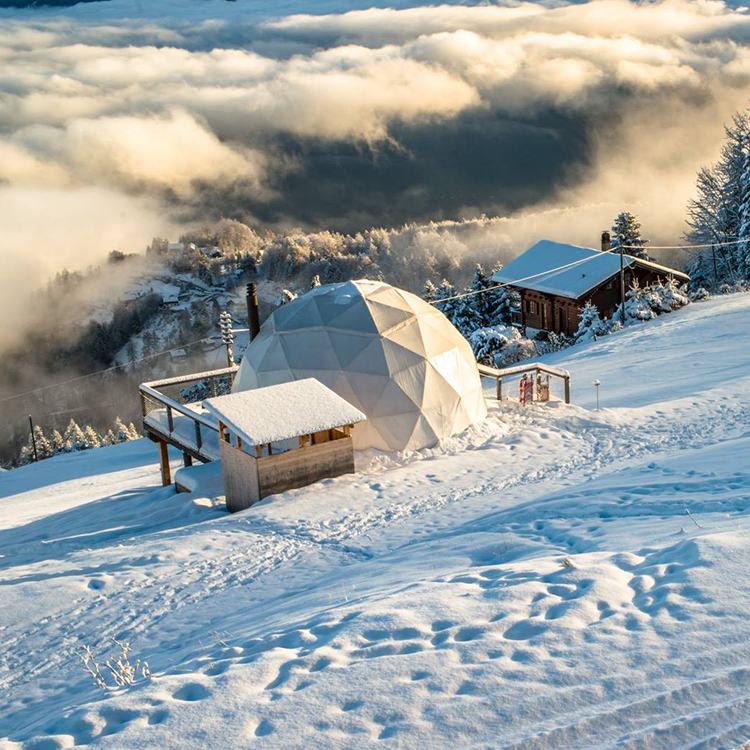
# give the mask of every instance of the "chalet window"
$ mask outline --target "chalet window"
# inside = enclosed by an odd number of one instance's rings
[[[531,300],[526,300],[526,309],[527,313],[535,315],[538,314],[538,302]]]

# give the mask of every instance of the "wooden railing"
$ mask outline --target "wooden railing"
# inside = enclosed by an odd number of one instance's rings
[[[162,392],[160,389],[177,386],[208,380],[211,396],[216,396],[216,378],[228,377],[232,380],[240,367],[236,366],[148,382],[139,386],[142,407],[143,423],[144,428],[154,439],[165,440],[181,450],[184,454],[205,462],[213,460],[215,456],[205,448],[205,429],[218,434],[218,424],[213,420]],[[175,413],[188,418],[193,424],[194,442],[183,433],[177,434],[175,430]],[[149,418],[150,413],[162,409],[166,415],[166,425],[160,420]]]
[[[502,400],[502,383],[503,379],[507,379],[530,372],[541,373],[560,378],[564,381],[564,398],[566,404],[570,404],[570,373],[566,370],[537,362],[537,363],[522,364],[514,367],[499,369],[478,363],[479,375],[496,378],[496,395],[498,400]]]

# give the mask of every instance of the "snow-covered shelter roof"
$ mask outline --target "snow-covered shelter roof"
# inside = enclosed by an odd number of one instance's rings
[[[211,398],[203,402],[204,407],[250,447],[281,441],[300,436],[357,423],[367,419],[362,412],[313,377],[301,380],[288,382]]]
[[[577,300],[619,272],[620,268],[620,257],[618,252],[604,252],[594,249],[542,239],[494,274],[493,281]],[[688,278],[685,274],[655,263],[628,255],[624,255],[624,266],[640,265],[665,274],[669,274],[684,280]]]

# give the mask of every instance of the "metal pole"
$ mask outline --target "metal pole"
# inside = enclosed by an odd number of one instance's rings
[[[624,327],[626,321],[625,312],[625,290],[624,267],[624,259],[622,242],[624,238],[620,237],[619,245],[620,261],[620,285],[621,307],[621,318]]]
[[[247,285],[247,299],[248,319],[249,337],[250,341],[254,340],[260,331],[259,313],[256,286],[253,282]]]
[[[35,440],[33,420],[31,415],[29,415],[30,432],[32,445],[33,449],[34,461],[37,462],[38,458],[37,448]]]

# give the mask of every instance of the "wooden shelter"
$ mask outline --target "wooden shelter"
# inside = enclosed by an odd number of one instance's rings
[[[521,308],[513,321],[525,327],[573,336],[578,328],[581,312],[587,302],[596,305],[603,319],[611,318],[618,310],[622,300],[620,288],[620,255],[616,252],[610,252],[604,244],[601,250],[542,240],[524,252],[493,275],[493,282],[507,284],[518,292],[521,298]],[[690,280],[684,273],[643,258],[623,254],[623,285],[626,290],[636,283],[642,287],[672,278],[682,284]]]
[[[232,512],[246,509],[263,498],[286,490],[306,486],[321,479],[354,472],[354,453],[351,431],[352,427],[366,418],[364,414],[314,378],[299,380],[207,399],[203,403],[204,407],[218,422],[220,439],[219,443],[227,507]]]

